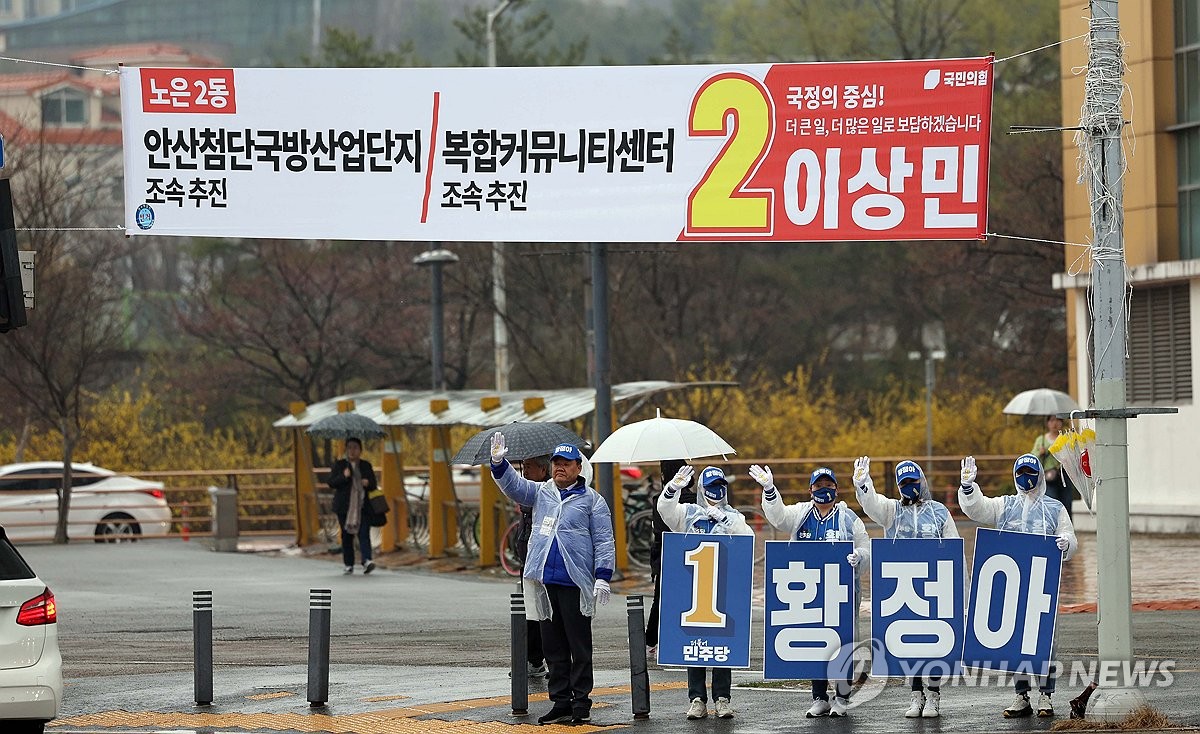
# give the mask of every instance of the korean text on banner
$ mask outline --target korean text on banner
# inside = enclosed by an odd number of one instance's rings
[[[973,563],[973,579],[968,610],[962,662],[966,667],[1042,676],[1048,674],[1053,654],[1053,643],[1063,555],[1052,536],[978,528]]]
[[[152,235],[466,241],[655,242],[682,240],[824,241],[981,238],[986,229],[992,70],[990,57],[915,61],[679,66],[409,69],[231,69],[121,68],[127,232]]]
[[[660,665],[741,668],[749,667],[751,636],[751,584],[753,577],[753,536],[738,535],[663,533],[658,659]]]
[[[876,539],[872,540],[871,560],[872,636],[876,653],[872,660],[872,675],[886,677],[945,677],[960,674],[964,624],[964,547],[962,538],[930,539]]]
[[[768,541],[766,545],[765,568],[765,626],[764,679],[812,679],[845,680],[850,678],[855,638],[855,613],[858,601],[858,591],[853,569],[845,559],[854,549],[852,541]]]

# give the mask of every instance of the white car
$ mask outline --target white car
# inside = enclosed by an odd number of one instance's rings
[[[4,528],[0,526],[0,729],[7,734],[42,733],[46,722],[57,717],[63,693],[62,660],[58,644],[56,605],[54,595],[27,564],[6,536]]]
[[[171,511],[165,498],[163,484],[130,477],[87,463],[72,463],[72,488],[68,525],[68,538],[79,539],[94,537],[98,543],[134,540],[141,535],[166,535],[171,525]],[[53,540],[58,515],[58,489],[62,483],[62,462],[31,462],[0,466],[0,523],[13,540]]]

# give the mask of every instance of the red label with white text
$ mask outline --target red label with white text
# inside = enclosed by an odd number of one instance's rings
[[[235,114],[236,102],[233,69],[216,69],[142,68],[141,73],[142,101],[143,113],[188,113]]]
[[[967,239],[983,237],[987,216],[988,152],[992,86],[991,58],[773,65],[763,81],[739,72],[723,72],[706,80],[694,95],[689,116],[690,136],[722,136],[726,143],[688,199],[688,224],[679,239],[766,239],[787,241]]]

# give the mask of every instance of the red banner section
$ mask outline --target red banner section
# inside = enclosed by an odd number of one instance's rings
[[[935,240],[981,238],[986,231],[989,140],[992,86],[991,58],[937,60],[773,65],[763,81],[739,72],[724,72],[708,78],[694,95],[689,113],[689,135],[726,137],[724,145],[688,198],[687,225],[679,239],[765,239],[782,241]]]
[[[142,111],[146,113],[195,113],[236,114],[236,102],[233,69],[203,69],[141,68]]]

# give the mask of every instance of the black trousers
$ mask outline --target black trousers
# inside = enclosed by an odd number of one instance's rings
[[[341,529],[341,541],[344,566],[350,567],[354,565],[355,559],[355,541],[357,537],[361,558],[364,565],[372,559],[371,527],[365,513],[360,516],[360,524],[358,530],[352,534],[347,532],[345,528],[348,513],[337,513],[338,518]]]
[[[706,674],[707,668],[701,667],[687,667],[688,694],[689,701],[698,698],[706,704],[709,700],[706,689]],[[714,701],[719,698],[729,699],[731,690],[731,668],[712,668],[712,692]]]
[[[574,586],[546,585],[552,612],[552,619],[540,622],[542,644],[549,671],[547,686],[550,700],[556,708],[570,707],[574,713],[589,713],[592,703],[590,696],[593,686],[592,643],[591,617],[583,615],[580,609],[580,589]]]
[[[542,643],[540,627],[541,623],[534,620],[528,620],[526,633],[527,637],[527,660],[529,665],[535,667],[540,666],[545,660]]]
[[[654,575],[654,594],[652,603],[647,620],[647,627],[645,637],[647,646],[657,646],[658,642],[659,626],[659,607],[661,591],[660,586],[660,575]]]

